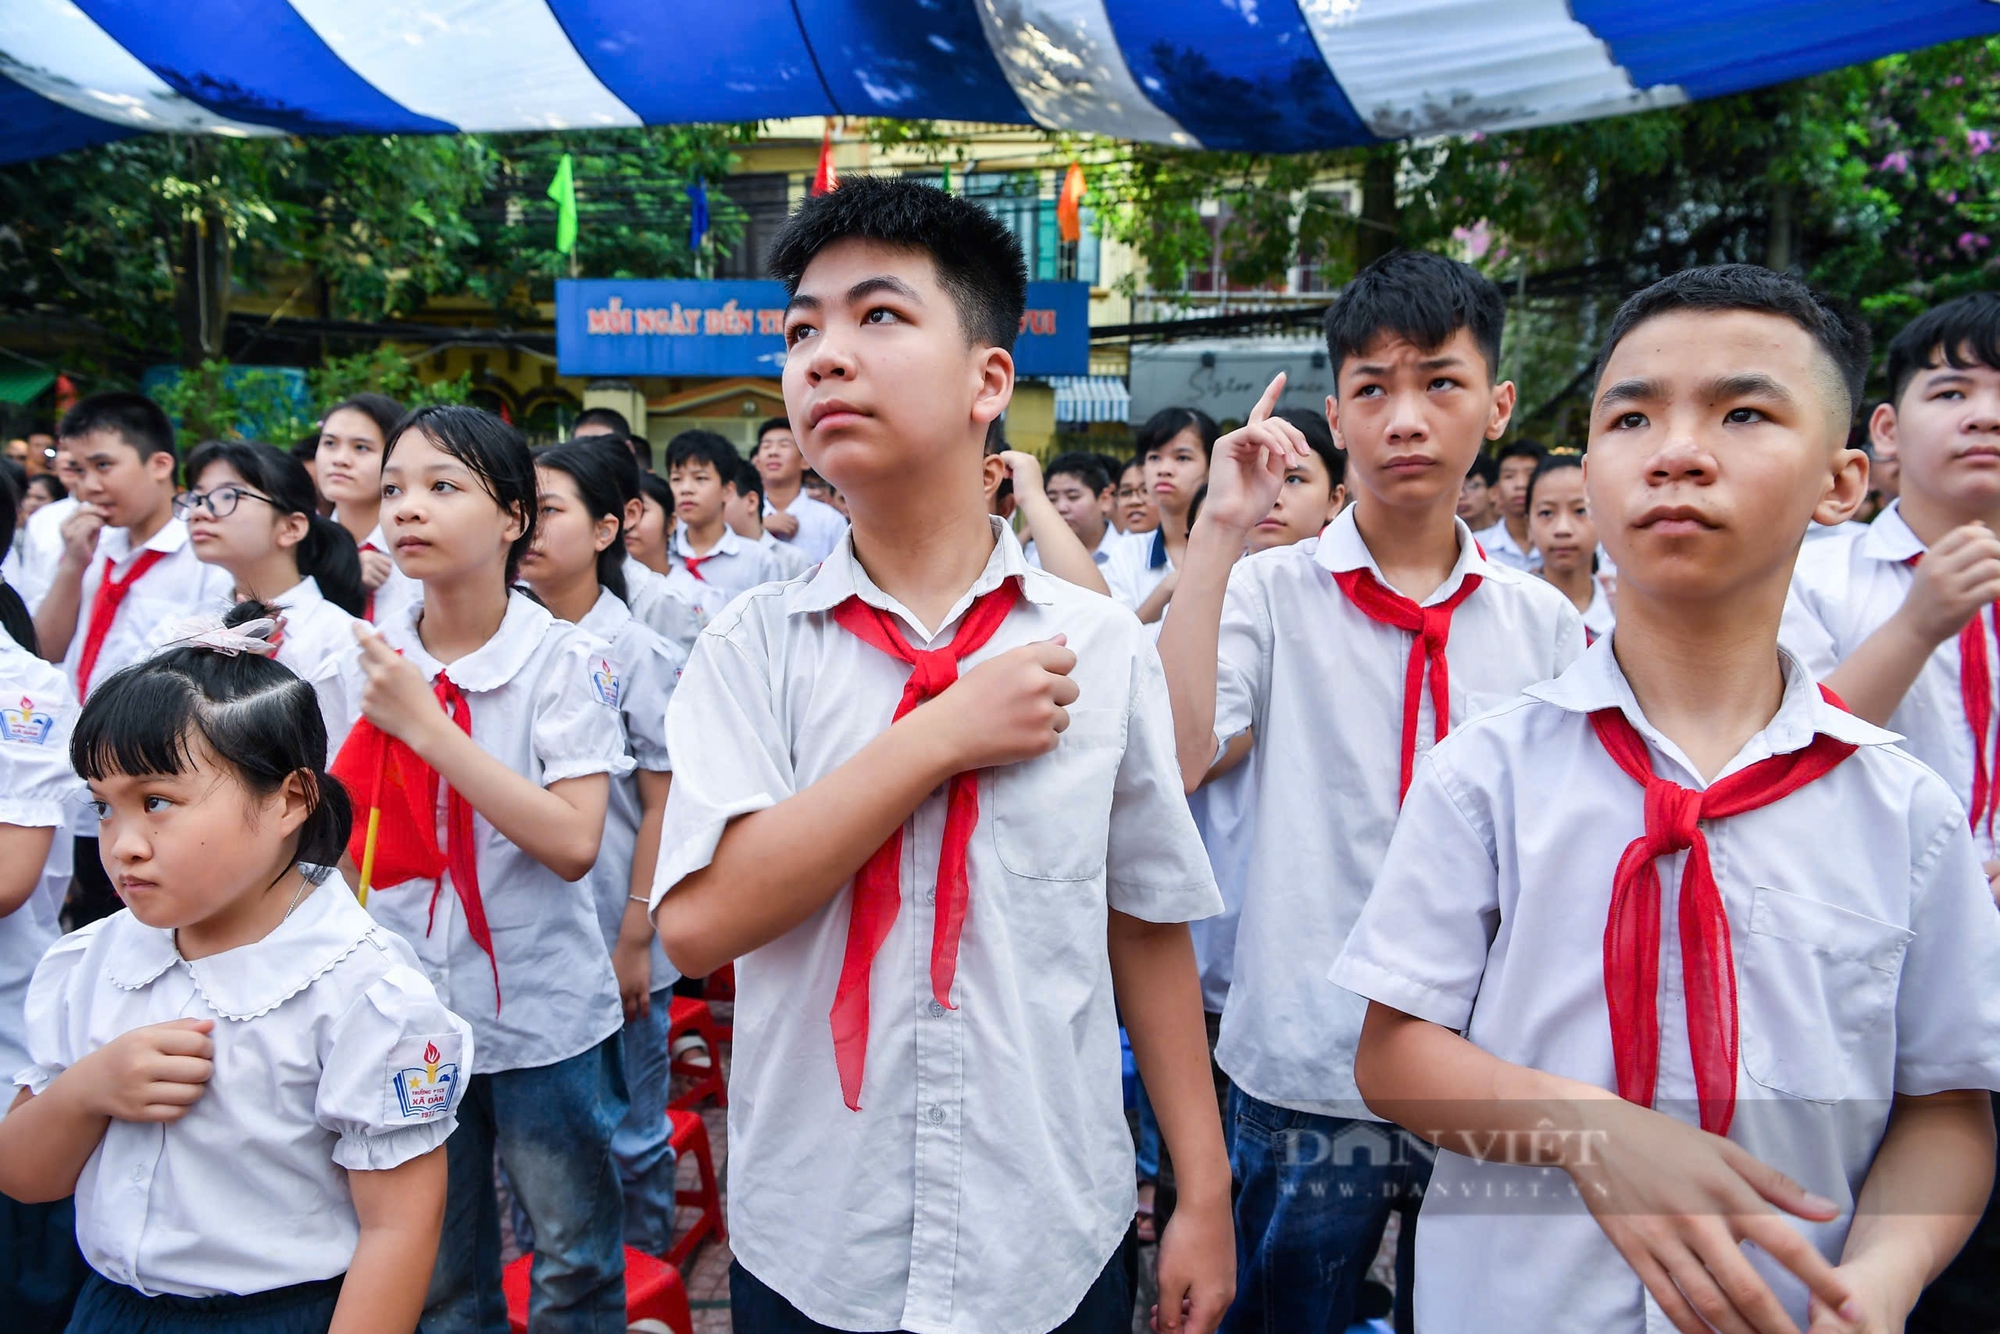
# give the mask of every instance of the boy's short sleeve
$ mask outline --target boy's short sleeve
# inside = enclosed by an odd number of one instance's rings
[[[545,785],[569,778],[602,773],[618,778],[632,771],[635,763],[627,753],[624,725],[616,703],[623,688],[623,671],[607,645],[586,632],[576,631],[551,657],[536,689],[533,746],[543,770],[540,781]]]
[[[84,959],[94,939],[111,919],[107,917],[60,938],[45,954],[31,977],[24,1004],[24,1039],[31,1064],[18,1072],[7,1072],[15,1083],[39,1097],[54,1079],[78,1059],[73,1021],[77,1010],[77,989],[89,987],[91,970],[84,967]]]
[[[1955,803],[1943,803],[1952,808],[1915,867],[1910,923],[1913,934],[1903,961],[1896,1004],[1896,1093],[1914,1095],[1975,1088],[2000,1090],[2000,952],[2000,919],[1971,837]]]
[[[339,1137],[333,1151],[333,1161],[348,1171],[393,1169],[442,1145],[456,1127],[456,1112],[472,1070],[473,1036],[468,1024],[445,1008],[428,979],[413,969],[398,964],[373,983],[335,1024],[324,1059],[314,1112],[320,1125]]]
[[[1499,919],[1498,872],[1490,831],[1482,833],[1451,793],[1433,751],[1420,759],[1381,869],[1360,918],[1328,975],[1333,982],[1366,998],[1459,1032],[1468,1026]]]
[[[1167,684],[1156,648],[1142,640],[1135,654],[1124,750],[1114,784],[1107,850],[1107,897],[1110,908],[1153,922],[1181,922],[1215,916],[1223,911],[1223,902],[1205,849],[1189,808],[1177,757]]]
[[[1252,727],[1261,701],[1268,699],[1274,634],[1267,593],[1254,562],[1238,562],[1228,581],[1219,627],[1215,727],[1219,757],[1222,744]]]
[[[655,909],[672,886],[711,863],[725,827],[735,818],[777,805],[797,791],[790,744],[773,708],[768,670],[736,643],[711,630],[699,637],[667,709],[667,746],[675,761],[675,776],[666,805],[650,906]]]

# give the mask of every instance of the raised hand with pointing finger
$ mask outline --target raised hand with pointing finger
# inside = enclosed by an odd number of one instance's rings
[[[1286,374],[1280,371],[1251,410],[1245,425],[1219,438],[1211,456],[1207,495],[1201,509],[1201,523],[1246,533],[1269,513],[1279,497],[1287,470],[1312,452],[1300,430],[1273,414],[1286,382]]]

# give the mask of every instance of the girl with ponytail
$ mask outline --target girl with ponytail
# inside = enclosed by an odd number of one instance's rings
[[[539,506],[534,542],[521,562],[521,577],[550,610],[610,645],[607,672],[621,682],[615,704],[625,723],[626,753],[636,768],[612,780],[599,856],[585,877],[618,983],[625,1021],[622,1040],[630,1106],[610,1142],[623,1193],[626,1244],[661,1255],[672,1238],[675,1211],[674,1162],[665,1107],[668,1081],[667,1016],[677,978],[653,932],[647,908],[671,775],[665,736],[666,707],[686,655],[636,618],[627,604],[624,492],[616,470],[631,459],[623,444],[584,439],[544,449],[535,457]]]
[[[189,455],[184,474],[189,488],[175,498],[175,513],[188,524],[190,544],[201,561],[228,571],[235,581],[232,601],[255,599],[278,609],[284,618],[275,659],[315,688],[330,743],[336,752],[359,711],[362,676],[354,659],[353,623],[365,600],[355,541],[337,523],[318,514],[311,476],[295,457],[267,444],[239,441],[209,441]]]

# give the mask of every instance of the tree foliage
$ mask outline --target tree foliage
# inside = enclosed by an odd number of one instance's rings
[[[410,409],[435,403],[466,403],[471,389],[469,374],[449,380],[421,381],[414,363],[394,348],[383,344],[368,352],[344,358],[330,358],[302,375],[292,369],[235,365],[223,359],[209,359],[158,384],[150,391],[175,423],[178,444],[183,452],[207,439],[258,439],[286,448],[315,429],[323,408],[365,391],[386,394]]]

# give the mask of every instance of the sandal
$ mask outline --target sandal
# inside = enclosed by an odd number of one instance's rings
[[[700,1069],[709,1069],[712,1064],[712,1058],[705,1042],[698,1034],[686,1033],[675,1040],[670,1049],[670,1063],[681,1063]]]

